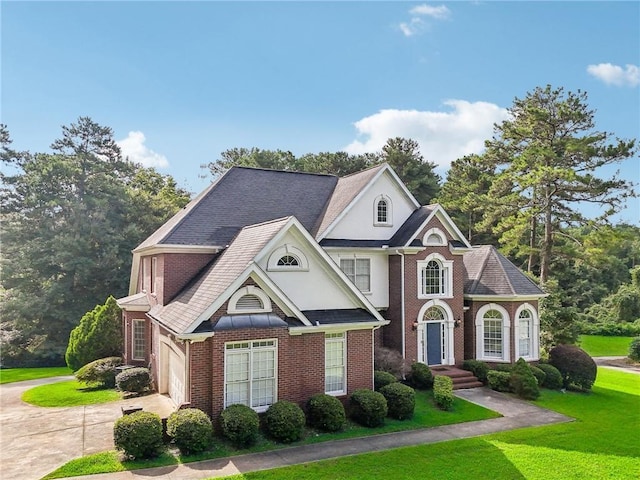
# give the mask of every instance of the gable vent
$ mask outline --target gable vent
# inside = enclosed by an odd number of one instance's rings
[[[263,304],[261,300],[257,295],[251,294],[246,294],[239,298],[236,304],[236,310],[244,310],[248,311],[263,310],[264,308]]]

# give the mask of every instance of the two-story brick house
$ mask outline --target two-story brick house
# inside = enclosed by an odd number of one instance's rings
[[[373,387],[373,348],[386,345],[399,351],[408,362],[418,361],[433,365],[460,365],[465,358],[477,358],[492,362],[513,362],[520,357],[536,361],[539,348],[538,300],[545,294],[492,246],[472,247],[440,205],[420,206],[390,167],[385,164],[345,177],[233,167],[134,250],[129,297],[120,299],[125,335],[125,362],[150,366],[159,392],[169,394],[177,405],[189,404],[216,416],[227,405],[241,402],[261,411],[280,398],[302,403],[315,393],[325,392],[343,398],[356,389]]]

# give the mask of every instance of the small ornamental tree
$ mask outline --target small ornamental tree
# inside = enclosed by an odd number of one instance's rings
[[[110,296],[103,305],[98,305],[82,317],[78,326],[71,331],[65,357],[67,365],[74,371],[91,362],[98,359],[117,356],[121,355],[123,342],[121,320],[121,312],[114,297]]]

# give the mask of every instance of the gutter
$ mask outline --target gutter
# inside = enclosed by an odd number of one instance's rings
[[[405,255],[398,249],[394,252],[399,255],[400,255],[401,259],[401,333],[402,339],[401,350],[403,359],[407,358],[406,357],[406,341],[405,336],[406,332],[405,319]]]

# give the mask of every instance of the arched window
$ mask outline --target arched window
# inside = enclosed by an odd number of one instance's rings
[[[269,256],[267,264],[267,270],[272,271],[282,270],[287,271],[305,271],[309,269],[308,261],[304,253],[298,248],[292,245],[286,244],[275,249]]]
[[[299,260],[295,256],[288,254],[283,256],[278,260],[277,265],[277,266],[284,267],[298,267],[300,264]]]
[[[448,298],[452,296],[452,261],[446,259],[438,254],[432,254],[422,261],[418,261],[418,298],[430,298],[436,296]]]
[[[391,201],[388,197],[384,195],[379,195],[376,199],[374,203],[374,225],[379,226],[392,226],[392,206]]]
[[[443,270],[439,262],[435,260],[430,260],[422,270],[422,290],[425,295],[438,295],[443,293]]]
[[[444,321],[445,317],[444,312],[439,308],[435,306],[428,308],[423,317],[424,322],[433,321]]]
[[[433,228],[426,232],[423,238],[423,245],[428,246],[446,246],[446,236],[439,228]]]
[[[252,313],[264,313],[272,311],[271,301],[267,294],[256,286],[250,285],[241,288],[233,294],[229,300],[227,311],[229,314]]]
[[[236,303],[236,310],[249,311],[253,311],[265,309],[262,301],[257,295],[251,294],[245,294],[238,299]]]
[[[523,357],[528,357],[531,355],[532,323],[532,316],[530,310],[522,310],[519,315],[518,320],[519,334],[518,339],[519,355]]]
[[[525,303],[520,306],[516,312],[515,332],[515,346],[516,350],[515,355],[516,359],[521,357],[527,360],[535,360],[539,359],[539,342],[540,328],[539,321],[535,307],[529,303]]]
[[[492,309],[485,312],[483,316],[483,352],[485,358],[491,358],[502,359],[504,354],[503,319],[502,314],[497,310]]]
[[[387,202],[383,199],[378,202],[377,209],[377,222],[380,223],[387,223],[388,219],[387,214],[388,216],[388,207]]]

